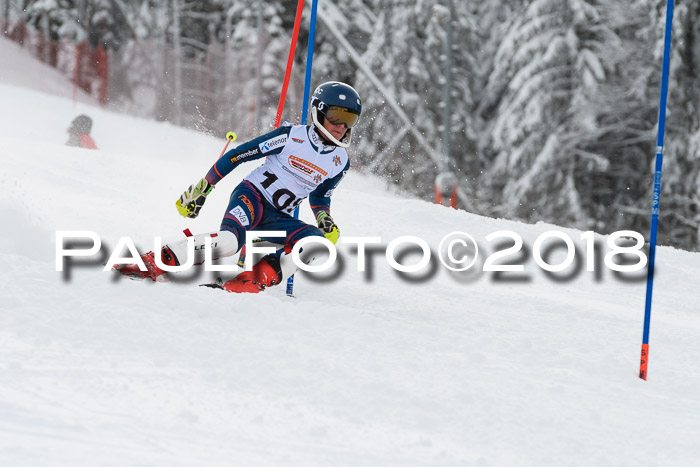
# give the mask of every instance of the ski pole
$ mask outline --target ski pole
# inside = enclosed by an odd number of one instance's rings
[[[236,133],[230,131],[226,134],[227,142],[222,151],[218,159],[220,159],[224,154],[230,143],[230,142],[234,141],[238,138],[237,137]]]

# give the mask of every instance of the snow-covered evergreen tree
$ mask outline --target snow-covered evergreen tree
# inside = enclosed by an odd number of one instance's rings
[[[293,28],[296,2],[277,0],[263,3],[252,0],[238,0],[230,3],[226,14],[231,21],[230,38],[229,42],[231,49],[227,65],[225,91],[231,102],[231,107],[225,110],[229,113],[234,128],[239,128],[241,134],[251,137],[259,133],[272,129],[275,118],[284,76],[288,51]],[[291,82],[282,119],[293,121],[299,117],[291,109],[298,93],[297,79]],[[295,77],[299,75],[299,67],[295,66]]]
[[[74,1],[66,0],[57,1],[55,0],[28,0],[24,9],[26,22],[37,29],[47,32],[52,41],[57,41],[64,37],[69,38],[77,42],[83,40],[86,36],[86,32],[84,26],[79,23],[78,9]]]
[[[485,180],[493,198],[492,213],[530,220],[542,219],[586,228],[590,224],[581,196],[581,187],[591,182],[590,175],[607,167],[603,159],[581,151],[581,135],[596,129],[596,111],[590,100],[606,76],[605,46],[612,33],[603,22],[595,2],[581,0],[537,0],[527,4],[513,19],[495,57],[493,71],[489,79],[482,108],[495,113],[491,133],[494,159],[487,171]]]
[[[318,20],[316,29],[312,76],[312,86],[328,81],[341,81],[354,85],[357,79],[365,80],[367,79],[357,75],[357,66],[351,59],[346,51],[338,42],[322,20]],[[327,5],[323,5],[322,12],[329,15],[329,19],[336,29],[350,44],[359,54],[364,54],[374,27],[375,19],[371,7],[366,0],[349,0]],[[304,22],[299,40],[301,44],[306,45],[308,40],[308,24]],[[311,8],[306,8],[304,18],[308,19]],[[306,58],[306,48],[302,47],[304,61]]]
[[[438,166],[433,157],[442,157],[442,134],[444,70],[445,22],[450,20],[444,6],[436,0],[423,0],[416,2],[400,1],[376,2],[375,9],[377,17],[371,39],[363,58],[388,90],[389,95],[384,95],[358,72],[358,89],[364,98],[365,113],[357,134],[363,134],[360,150],[362,165],[387,176],[389,180],[431,198]],[[453,64],[452,109],[453,151],[451,155],[453,170],[459,170],[475,151],[471,140],[474,139],[471,84],[471,50],[466,44],[473,31],[471,16],[460,15],[453,22],[456,51]],[[407,129],[405,123],[385,104],[388,99],[395,100],[428,142],[434,146],[432,157]],[[462,7],[460,13],[468,11]]]
[[[109,49],[118,49],[128,37],[129,32],[124,23],[124,19],[116,5],[108,0],[81,1],[73,0],[27,0],[25,8],[25,21],[40,30],[48,31],[50,38],[55,41],[64,38],[77,43],[87,39],[92,48],[96,48],[99,43]]]
[[[669,96],[668,100],[659,228],[659,243],[700,249],[700,82],[698,78],[700,71],[700,4],[696,1],[680,0],[675,3],[673,37],[669,79]],[[666,2],[657,0],[652,3],[652,22],[655,42],[655,71],[660,75],[666,12]],[[647,206],[651,201],[651,174],[646,182],[649,188]]]
[[[605,42],[606,79],[598,85],[596,91],[590,98],[597,124],[594,129],[580,132],[579,152],[591,160],[590,183],[579,185],[582,202],[587,216],[591,221],[589,227],[605,233],[623,229],[647,230],[650,212],[650,173],[649,168],[654,156],[654,131],[658,106],[659,76],[660,63],[654,62],[651,51],[654,43],[644,31],[648,28],[649,9],[641,2],[637,1],[631,6],[622,2],[611,2],[599,6],[599,11],[614,34]]]

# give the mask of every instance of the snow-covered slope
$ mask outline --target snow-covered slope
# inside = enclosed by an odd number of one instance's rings
[[[203,273],[191,280],[156,284],[116,279],[100,269],[104,257],[71,270],[69,277],[55,271],[55,230],[92,230],[110,247],[122,236],[131,236],[142,249],[150,249],[154,237],[179,238],[184,227],[197,232],[216,230],[232,189],[248,170],[236,171],[219,185],[196,221],[182,220],[172,205],[183,189],[204,175],[225,142],[163,124],[129,118],[21,87],[0,83],[0,193],[0,427],[0,466],[382,465],[635,465],[694,465],[700,455],[700,372],[692,354],[700,339],[699,291],[700,255],[662,247],[658,249],[649,382],[637,379],[645,289],[644,280],[622,281],[599,264],[600,276],[583,270],[568,280],[556,281],[539,272],[531,256],[525,260],[526,280],[498,281],[491,272],[455,277],[438,263],[431,277],[416,282],[401,277],[388,266],[382,251],[373,255],[368,273],[356,272],[357,255],[347,246],[339,248],[346,267],[337,277],[319,283],[310,276],[296,277],[296,299],[287,298],[280,286],[257,296],[234,295],[196,286],[210,277]],[[345,236],[380,236],[384,245],[403,234],[421,237],[436,251],[442,237],[455,230],[471,233],[487,255],[493,248],[484,237],[498,230],[517,231],[531,251],[536,237],[556,226],[523,224],[484,218],[389,193],[381,182],[352,171],[333,196],[333,214]],[[91,114],[99,152],[65,147],[65,129],[76,114]],[[585,253],[579,231],[557,229],[569,234]],[[27,80],[41,87],[43,75],[29,74]],[[306,203],[301,217],[312,220]]]
[[[3,36],[0,41],[0,56],[2,60],[0,70],[0,83],[15,85],[58,96],[73,99],[74,90],[69,78],[59,71],[35,59],[29,54],[28,46],[23,47],[16,43],[8,40]],[[78,88],[75,94],[76,101],[86,104],[97,105],[97,99]]]

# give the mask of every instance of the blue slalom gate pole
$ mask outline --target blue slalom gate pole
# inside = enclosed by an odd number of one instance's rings
[[[317,0],[312,0],[311,16],[310,21],[310,29],[308,46],[307,51],[307,55],[305,79],[303,105],[301,116],[301,124],[306,125],[307,121],[308,108],[310,95],[311,75],[313,59],[317,10]]]
[[[645,309],[645,315],[639,377],[647,381],[647,371],[649,356],[649,339],[655,256],[657,238],[658,218],[660,207],[660,202],[662,171],[664,139],[667,99],[669,67],[671,47],[672,27],[674,0],[667,0],[667,8],[665,30],[662,75],[656,151],[656,160],[651,213],[650,244],[647,283]]]
[[[306,67],[304,89],[303,105],[301,117],[301,124],[304,126],[307,122],[308,106],[310,94],[311,76],[312,67],[315,36],[316,19],[317,13],[317,0],[312,0],[312,5],[310,21],[310,26],[307,53]],[[288,296],[293,296],[294,279],[293,275],[288,278],[286,292]],[[294,212],[294,217],[298,219],[299,207],[297,206]]]

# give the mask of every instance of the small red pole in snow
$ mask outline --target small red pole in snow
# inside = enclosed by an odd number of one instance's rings
[[[435,185],[435,203],[437,204],[444,205],[445,200],[449,199],[449,206],[455,209],[457,208],[458,194],[457,178],[452,172],[440,172],[436,178]]]

